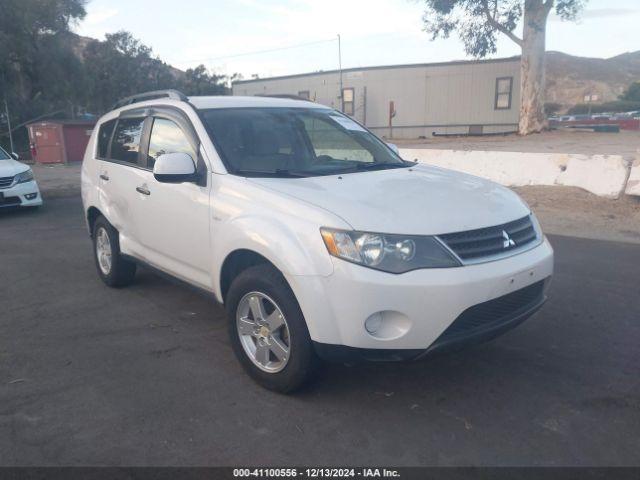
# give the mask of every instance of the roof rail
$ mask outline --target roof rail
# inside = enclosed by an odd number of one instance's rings
[[[127,97],[120,100],[113,105],[112,109],[116,109],[128,105],[144,101],[162,98],[169,98],[181,101],[189,101],[186,95],[179,91],[174,89],[168,89],[166,90],[161,90],[145,92]]]
[[[290,94],[256,94],[253,96],[261,97],[274,98],[289,99],[293,100],[310,101],[309,99],[302,97],[298,95]]]

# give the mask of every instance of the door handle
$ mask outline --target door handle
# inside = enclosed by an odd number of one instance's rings
[[[150,195],[151,192],[145,187],[143,186],[138,186],[140,187],[136,187],[136,191],[142,194],[146,195]]]
[[[104,174],[100,174],[99,178],[105,181],[109,181],[109,177],[106,173]]]

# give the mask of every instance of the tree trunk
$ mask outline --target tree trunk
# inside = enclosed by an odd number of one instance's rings
[[[547,125],[544,108],[545,70],[545,47],[546,23],[549,10],[541,0],[525,0],[521,64],[520,68],[521,74],[521,94],[519,129],[521,136],[542,131]]]

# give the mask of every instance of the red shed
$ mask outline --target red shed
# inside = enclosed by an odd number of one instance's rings
[[[94,126],[95,121],[71,120],[49,120],[28,124],[27,126],[34,159],[37,163],[65,163],[82,161],[84,153]]]

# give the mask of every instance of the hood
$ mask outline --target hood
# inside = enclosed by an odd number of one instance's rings
[[[29,169],[28,166],[18,161],[11,159],[5,160],[0,160],[0,177],[8,177],[13,176]]]
[[[315,205],[340,216],[356,230],[386,233],[429,235],[449,233],[497,225],[517,219],[529,214],[530,210],[514,192],[493,182],[458,172],[425,165],[408,168],[353,173],[338,175],[291,179],[269,178],[252,178],[248,180],[268,188]]]

